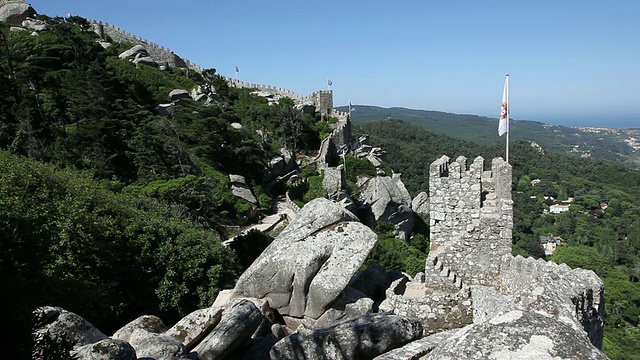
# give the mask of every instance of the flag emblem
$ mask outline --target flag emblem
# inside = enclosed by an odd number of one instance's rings
[[[328,80],[328,85],[331,86],[332,85],[332,81],[330,80]]]
[[[237,72],[239,72],[239,69],[237,65],[235,68],[236,73]]]

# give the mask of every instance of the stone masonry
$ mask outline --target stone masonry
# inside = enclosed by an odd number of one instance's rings
[[[490,171],[484,171],[484,159],[478,156],[467,169],[466,157],[458,157],[455,162],[450,163],[448,157],[444,156],[430,165],[430,232],[431,246],[427,263],[439,263],[454,272],[468,285],[480,285],[497,286],[499,282],[500,260],[503,255],[511,253],[513,217],[511,194],[511,182],[512,170],[510,165],[500,158],[494,159]]]
[[[526,258],[511,255],[513,219],[513,203],[511,197],[512,167],[501,158],[492,159],[491,170],[484,170],[484,159],[478,156],[467,168],[467,158],[459,157],[453,162],[445,155],[430,164],[430,236],[431,246],[424,271],[410,280],[394,282],[387,291],[387,297],[380,305],[380,311],[411,316],[422,322],[426,335],[467,326],[481,326],[495,318],[513,310],[542,314],[551,319],[571,326],[578,332],[584,331],[590,342],[599,349],[602,345],[604,310],[604,289],[602,281],[591,271],[570,268],[564,264],[559,265],[542,259]],[[428,351],[422,348],[418,353]]]
[[[115,42],[126,42],[138,45],[142,45],[157,63],[165,63],[169,66],[174,67],[194,69],[199,72],[202,70],[197,66],[183,59],[169,49],[142,38],[134,34],[125,31],[116,26],[98,21],[91,21],[92,26],[94,31],[101,37],[109,36]]]

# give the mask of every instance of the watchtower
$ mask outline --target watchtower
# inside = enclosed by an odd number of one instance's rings
[[[457,274],[462,282],[468,285],[480,285],[498,286],[501,260],[504,254],[511,254],[513,219],[513,203],[511,195],[512,167],[501,158],[492,159],[491,170],[484,171],[484,158],[478,156],[467,169],[467,158],[460,156],[452,163],[446,155],[430,164],[430,251],[427,262],[432,261],[434,265],[439,262]]]

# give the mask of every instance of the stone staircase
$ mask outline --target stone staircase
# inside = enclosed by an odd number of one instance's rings
[[[459,276],[448,267],[444,265],[442,261],[437,256],[432,259],[427,259],[427,266],[425,266],[425,282],[429,288],[432,288],[440,290],[449,290],[458,291],[463,289],[464,285],[460,276]]]
[[[463,283],[461,278],[441,261],[437,256],[427,260],[424,273],[418,273],[412,281],[400,279],[395,281],[386,292],[387,299],[380,304],[380,311],[386,311],[401,315],[410,315],[422,322],[426,336],[440,331],[458,328],[471,323],[473,319],[473,314],[470,288]]]

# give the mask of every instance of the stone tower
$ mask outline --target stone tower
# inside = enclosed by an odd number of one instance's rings
[[[467,169],[467,158],[459,157],[452,163],[446,155],[430,164],[430,231],[431,247],[427,262],[440,263],[457,274],[461,281],[468,285],[478,285],[499,286],[499,281],[501,260],[504,255],[511,253],[513,221],[513,203],[511,197],[512,167],[501,158],[493,159],[490,171],[484,171],[484,159],[478,156]]]
[[[332,116],[333,106],[333,90],[321,90],[312,94],[312,102],[316,107],[316,111],[320,113],[322,119],[326,121]]]

